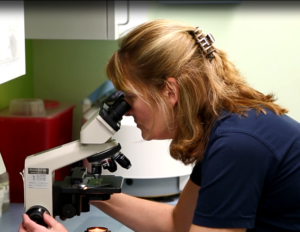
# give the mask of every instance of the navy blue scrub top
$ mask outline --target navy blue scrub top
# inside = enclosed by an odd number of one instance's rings
[[[193,219],[193,224],[216,228],[248,228],[247,232],[267,232],[300,231],[300,124],[286,115],[278,116],[268,109],[266,114],[260,113],[259,116],[255,110],[250,110],[247,116],[223,113],[219,120],[213,126],[208,145],[202,161],[196,164],[191,175],[191,180],[196,184],[201,186]]]

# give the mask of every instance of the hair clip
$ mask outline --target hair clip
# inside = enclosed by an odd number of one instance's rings
[[[215,50],[212,45],[215,41],[214,37],[209,33],[205,36],[203,33],[201,28],[200,27],[196,27],[196,29],[193,33],[196,41],[200,46],[202,49],[202,50],[206,56],[210,61],[215,57],[213,54],[214,51],[215,53]]]

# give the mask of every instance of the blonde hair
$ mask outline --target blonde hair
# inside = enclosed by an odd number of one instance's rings
[[[274,103],[275,99],[272,94],[265,95],[250,87],[234,65],[228,59],[224,52],[215,47],[214,57],[211,61],[207,58],[197,43],[193,34],[196,28],[181,22],[161,19],[144,23],[131,31],[120,40],[120,49],[113,54],[107,65],[107,75],[117,89],[125,91],[133,91],[150,101],[150,105],[154,103],[159,107],[164,116],[171,115],[176,122],[176,133],[170,145],[170,153],[172,157],[188,164],[201,160],[208,142],[212,126],[222,111],[226,111],[246,116],[248,110],[252,108],[256,109],[257,113],[266,113],[265,107],[280,115],[288,111]],[[179,97],[176,107],[171,110],[165,102],[160,90],[166,86],[168,77],[174,77],[178,83]],[[128,80],[142,90],[138,91],[129,84]]]

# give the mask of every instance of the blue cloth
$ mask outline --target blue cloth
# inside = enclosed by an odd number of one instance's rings
[[[248,228],[247,232],[267,232],[300,231],[300,124],[286,115],[280,116],[275,115],[272,111],[268,110],[266,115],[262,113],[258,115],[255,110],[250,110],[247,116],[232,114],[223,115],[213,126],[209,142],[201,163],[196,164],[190,177],[193,182],[200,186],[199,194],[193,220],[193,224],[209,227],[222,228]]]

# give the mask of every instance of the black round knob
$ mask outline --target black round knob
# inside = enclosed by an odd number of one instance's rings
[[[125,183],[130,186],[131,185],[133,184],[133,180],[131,179],[125,179]]]
[[[47,229],[48,227],[48,225],[44,222],[43,217],[43,215],[45,212],[49,214],[50,216],[50,214],[47,209],[41,206],[34,206],[27,210],[26,214],[30,217],[30,219],[37,223],[38,224],[46,227]]]
[[[71,204],[67,204],[65,205],[64,205],[62,209],[62,213],[65,218],[71,218],[75,216],[76,212],[76,211],[75,207]]]

